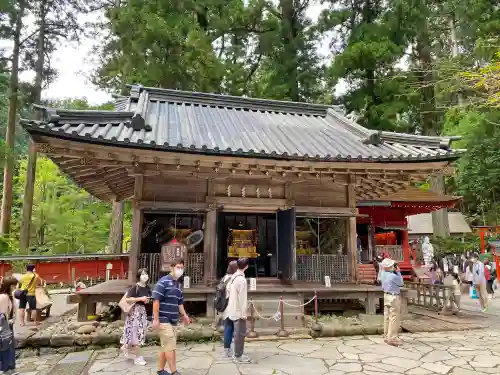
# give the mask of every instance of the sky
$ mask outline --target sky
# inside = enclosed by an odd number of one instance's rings
[[[97,87],[90,82],[89,78],[91,74],[96,68],[96,64],[93,60],[91,50],[98,40],[89,38],[82,38],[79,43],[67,43],[61,46],[52,56],[52,65],[59,73],[57,79],[52,83],[43,91],[42,96],[45,99],[86,98],[90,104],[101,104],[112,99],[111,94]],[[324,7],[317,2],[310,6],[308,16],[312,19],[317,19],[321,11]],[[320,54],[326,57],[328,54],[328,48],[327,43],[322,43],[318,48]],[[33,72],[23,72],[20,78],[24,80],[33,80]],[[102,16],[99,14],[93,14],[81,19],[81,21],[90,21]]]

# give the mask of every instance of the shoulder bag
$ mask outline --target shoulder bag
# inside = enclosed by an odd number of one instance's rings
[[[19,289],[15,290],[14,295],[15,298],[19,300],[20,299],[25,298],[27,295],[28,291],[32,285],[38,275],[35,274],[30,281],[26,289]]]

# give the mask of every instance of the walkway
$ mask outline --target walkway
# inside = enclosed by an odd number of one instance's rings
[[[219,359],[221,349],[219,343],[215,343],[180,345],[178,355],[179,369],[183,375],[342,375],[393,375],[397,374],[414,375],[475,375],[500,374],[500,329],[463,332],[416,334],[402,334],[404,342],[402,347],[396,348],[385,345],[380,337],[354,337],[327,339],[263,342],[252,342],[247,345],[247,351],[256,363],[237,366],[229,361]],[[146,348],[145,355],[148,365],[144,367],[134,366],[132,362],[119,355],[117,349],[113,349],[29,358],[19,360],[18,372],[22,375],[73,375],[88,374],[99,375],[156,374],[155,355],[158,348]]]

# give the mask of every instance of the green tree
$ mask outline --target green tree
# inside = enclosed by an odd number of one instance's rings
[[[91,252],[102,251],[107,244],[110,220],[110,205],[106,202],[99,201],[77,186],[59,171],[56,165],[49,159],[45,157],[39,157],[37,162],[31,233],[31,247],[40,250],[47,250],[55,254],[60,253]],[[16,181],[16,188],[18,199],[22,201],[22,196],[26,173],[26,158],[20,162],[20,166]],[[19,226],[19,218],[15,222]]]

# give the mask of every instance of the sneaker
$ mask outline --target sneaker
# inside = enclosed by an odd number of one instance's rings
[[[243,364],[251,363],[251,361],[249,357],[247,355],[243,354],[243,355],[239,357],[235,357],[233,354],[232,358],[233,362],[238,363],[245,363]]]
[[[486,307],[487,308],[483,308],[482,311],[483,313],[487,313],[488,312],[488,308]]]
[[[221,356],[223,359],[232,358],[233,354],[233,351],[229,348],[224,348],[223,352]]]
[[[134,360],[134,363],[135,365],[144,366],[146,365],[146,362],[142,356],[138,357]]]

